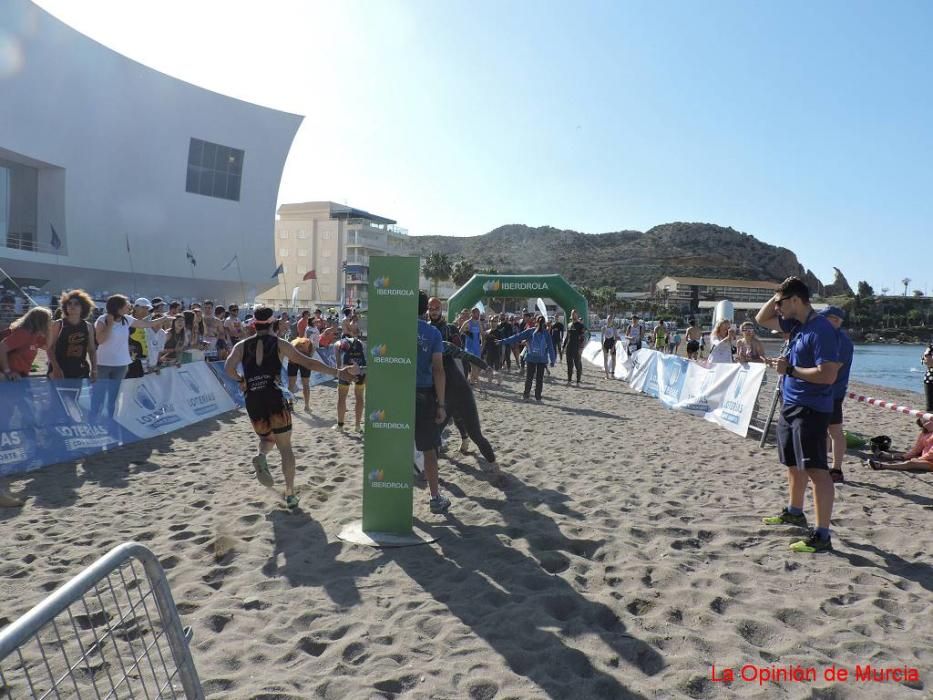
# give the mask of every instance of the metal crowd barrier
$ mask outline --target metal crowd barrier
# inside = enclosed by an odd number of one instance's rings
[[[774,421],[774,415],[780,403],[781,397],[780,384],[775,382],[773,390],[770,386],[773,382],[773,377],[778,376],[766,371],[758,393],[749,426],[749,431],[760,433],[759,447],[764,447],[768,439],[770,431]]]
[[[183,698],[199,700],[205,698],[189,648],[191,631],[182,627],[164,571],[152,551],[137,543],[131,542],[116,547],[0,632],[0,698],[146,698]]]

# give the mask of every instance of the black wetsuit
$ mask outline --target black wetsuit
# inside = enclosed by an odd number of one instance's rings
[[[561,322],[557,321],[552,324],[551,331],[552,340],[562,362],[564,354],[562,345],[564,334],[564,326]]]
[[[576,383],[580,383],[582,368],[581,351],[582,353],[582,344],[585,338],[586,328],[580,321],[570,322],[567,332],[566,354],[567,358],[567,381],[571,381],[574,368],[576,369]]]
[[[448,418],[452,418],[460,434],[462,439],[468,437],[475,443],[485,459],[490,462],[495,462],[495,454],[493,448],[482,433],[478,412],[471,386],[459,368],[456,359],[448,353],[457,351],[450,349],[452,344],[445,343],[444,363],[446,384],[445,397],[447,408]]]

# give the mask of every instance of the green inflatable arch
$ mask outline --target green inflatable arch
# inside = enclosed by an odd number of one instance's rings
[[[448,301],[448,322],[452,322],[460,309],[472,307],[476,302],[485,298],[502,298],[539,297],[552,299],[561,306],[565,314],[565,321],[569,320],[571,311],[576,309],[583,323],[588,327],[588,307],[585,298],[559,274],[543,275],[502,275],[476,274],[464,285],[453,294]]]

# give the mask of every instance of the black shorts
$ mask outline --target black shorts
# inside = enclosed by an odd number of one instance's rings
[[[421,451],[437,450],[441,443],[441,427],[436,421],[437,402],[434,388],[428,389],[417,389],[416,394],[415,417],[415,448]]]
[[[245,398],[245,406],[255,432],[259,437],[267,437],[271,434],[283,434],[292,430],[291,404],[277,387],[263,390],[247,392]]]
[[[695,353],[699,351],[700,345],[699,341],[695,340],[688,340],[686,347],[686,353]]]
[[[777,445],[780,462],[785,466],[794,467],[801,465],[807,469],[828,469],[827,456],[827,430],[830,424],[831,413],[819,412],[805,406],[791,405],[782,409],[777,427]]]
[[[353,380],[349,381],[342,380],[338,380],[338,385],[343,386],[349,386],[350,384],[365,385],[366,379],[366,374],[356,376]]]
[[[843,422],[843,413],[842,406],[844,398],[839,399],[835,399],[830,421],[830,425],[841,425]]]
[[[296,377],[300,374],[302,378],[309,378],[311,373],[310,369],[296,363],[290,361],[287,366],[287,377]]]
[[[609,352],[615,354],[616,342],[614,339],[604,339],[603,342],[602,347],[604,351]]]

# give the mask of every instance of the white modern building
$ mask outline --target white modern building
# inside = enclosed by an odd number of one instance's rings
[[[0,267],[21,286],[33,285],[51,293],[78,286],[97,294],[108,292],[244,301],[267,286],[275,266],[273,238],[276,199],[284,163],[302,117],[230,98],[169,77],[123,56],[77,32],[27,0],[1,0],[0,29],[4,40],[0,58]]]

